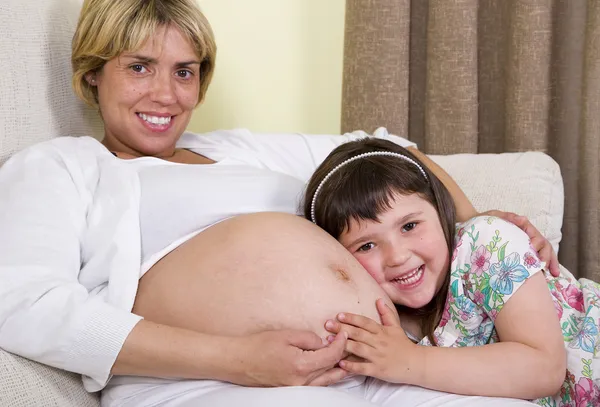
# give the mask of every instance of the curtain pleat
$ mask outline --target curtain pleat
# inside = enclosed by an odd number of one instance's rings
[[[534,150],[547,152],[559,163],[565,186],[565,212],[559,257],[562,264],[579,276],[600,280],[600,88],[600,2],[596,0],[347,0],[342,123],[342,131],[361,129],[371,131],[382,125],[417,142],[422,150],[431,154],[474,153],[495,153]]]

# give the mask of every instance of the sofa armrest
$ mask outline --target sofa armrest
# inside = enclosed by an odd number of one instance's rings
[[[12,354],[0,349],[0,406],[7,407],[51,406],[72,407],[100,407],[99,395],[89,393],[84,389],[80,375],[70,373],[43,365]]]

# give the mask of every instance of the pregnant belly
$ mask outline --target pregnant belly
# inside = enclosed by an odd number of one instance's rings
[[[200,233],[163,258],[142,277],[133,311],[151,321],[206,333],[225,335],[243,335],[266,330],[287,328],[311,330],[323,337],[327,335],[323,325],[326,320],[343,311],[365,315],[379,322],[375,304],[376,298],[383,298],[392,305],[385,293],[354,258],[334,239],[312,223],[293,215],[278,213],[261,213],[238,216],[219,223]]]

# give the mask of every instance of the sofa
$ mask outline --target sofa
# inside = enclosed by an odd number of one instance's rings
[[[0,10],[0,165],[14,153],[27,146],[53,137],[90,135],[101,138],[102,126],[97,114],[76,99],[70,86],[70,41],[81,4],[79,0],[1,0]],[[525,215],[550,239],[555,249],[559,248],[563,215],[563,185],[559,167],[550,157],[541,152],[505,153],[505,154],[435,156],[432,158],[450,173],[480,211],[497,208]],[[100,406],[97,394],[89,394],[84,390],[79,376],[30,361],[0,349],[0,407],[58,406],[89,407]]]

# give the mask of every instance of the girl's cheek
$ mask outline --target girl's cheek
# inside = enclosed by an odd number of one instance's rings
[[[354,256],[362,266],[371,276],[373,278],[378,282],[380,282],[380,278],[379,274],[376,270],[372,263],[372,262],[365,258],[365,256],[360,256],[354,255]]]

